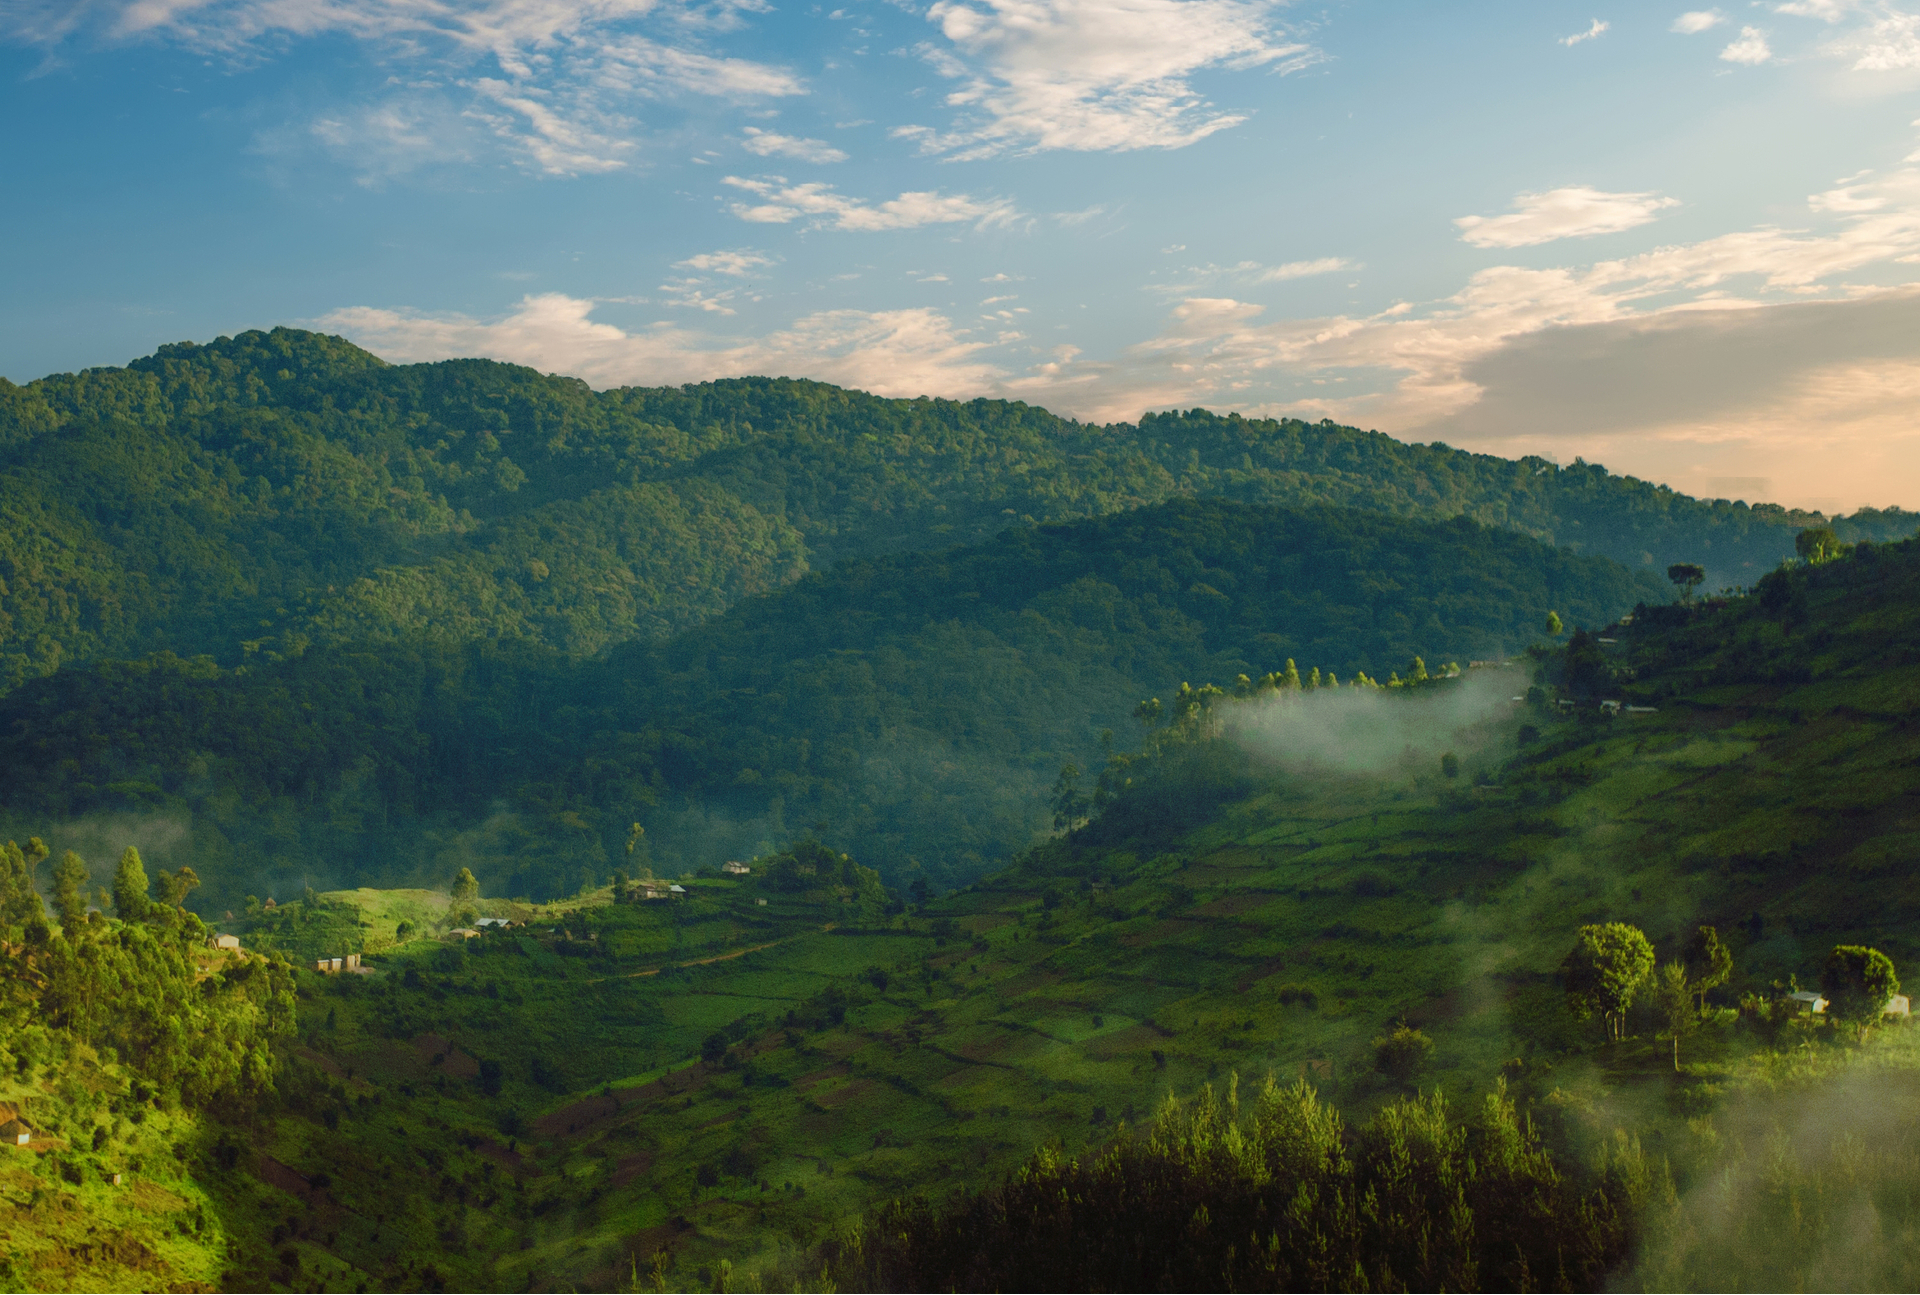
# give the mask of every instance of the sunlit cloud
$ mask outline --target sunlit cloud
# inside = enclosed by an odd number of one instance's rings
[[[1506,248],[1536,245],[1564,238],[1585,237],[1628,230],[1656,219],[1659,211],[1677,205],[1677,200],[1652,193],[1609,193],[1587,186],[1572,186],[1539,193],[1523,193],[1516,198],[1513,212],[1493,217],[1473,215],[1455,219],[1463,240],[1475,246]]]
[[[1009,199],[978,199],[966,194],[943,194],[937,191],[907,192],[885,202],[871,204],[841,194],[830,185],[815,182],[791,184],[782,177],[750,178],[727,176],[722,183],[749,196],[730,205],[733,215],[751,223],[786,224],[807,219],[828,228],[850,231],[889,231],[941,224],[970,223],[982,228],[1010,224],[1019,216]]]
[[[948,43],[922,45],[921,54],[939,74],[960,84],[945,97],[959,117],[954,127],[900,126],[892,134],[918,143],[923,152],[968,160],[1006,151],[1070,150],[1103,151],[1182,147],[1245,121],[1246,113],[1215,107],[1194,90],[1190,77],[1208,68],[1298,70],[1322,57],[1310,44],[1289,37],[1277,24],[1277,5],[1254,0],[939,0],[926,12]]]

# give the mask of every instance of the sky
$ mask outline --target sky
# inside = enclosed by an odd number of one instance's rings
[[[1920,0],[1770,0],[1697,10],[1673,4],[1211,0],[67,0],[0,0],[0,108],[13,180],[0,189],[0,373],[14,381],[131,359],[165,343],[286,324],[338,332],[393,362],[488,355],[614,387],[761,373],[816,378],[896,396],[1003,397],[1102,422],[1188,406],[1335,421],[1502,455],[1582,458],[1694,494],[1835,510],[1920,503]]]

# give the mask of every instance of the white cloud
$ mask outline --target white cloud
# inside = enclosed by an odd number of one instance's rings
[[[721,274],[736,277],[745,277],[755,269],[774,265],[773,259],[760,252],[748,248],[702,253],[674,263],[674,268]]]
[[[1290,262],[1264,269],[1256,275],[1255,281],[1260,283],[1277,282],[1335,272],[1353,267],[1353,263],[1345,257],[1325,257],[1315,259]]]
[[[322,111],[312,133],[329,143],[356,135],[381,138],[381,113],[393,118],[470,114],[529,166],[558,176],[614,170],[630,165],[641,128],[631,112],[644,101],[692,94],[738,102],[806,93],[804,83],[782,68],[698,49],[698,34],[734,25],[740,12],[764,9],[763,0],[723,0],[702,10],[654,0],[93,0],[18,0],[0,7],[0,34],[42,43],[58,42],[89,26],[111,40],[162,40],[241,62],[271,57],[292,41],[333,35],[360,41],[383,63],[407,67],[414,91],[384,108],[355,107]],[[366,172],[375,176],[394,173],[405,150],[384,149]],[[671,40],[653,39],[638,28],[666,23]],[[386,138],[404,144],[406,132],[387,129]],[[420,102],[431,94],[441,96],[439,109]]]
[[[814,217],[819,224],[847,231],[881,231],[907,229],[935,224],[972,223],[981,228],[1008,225],[1019,217],[1010,199],[977,199],[965,194],[945,195],[937,191],[908,192],[874,206],[836,192],[833,186],[816,182],[789,184],[782,176],[755,180],[730,175],[722,182],[759,200],[732,203],[732,214],[748,222],[783,224]]]
[[[1697,34],[1707,31],[1725,21],[1725,15],[1717,9],[1699,11],[1690,11],[1683,13],[1674,20],[1669,30],[1679,34]]]
[[[762,157],[780,156],[817,164],[839,163],[849,159],[847,153],[820,140],[790,136],[748,127],[744,130],[743,148]]]
[[[1771,60],[1772,52],[1764,32],[1759,28],[1744,26],[1739,37],[1724,48],[1719,55],[1721,60],[1749,66],[1763,64]]]
[[[527,297],[506,317],[488,322],[458,315],[427,315],[368,307],[340,309],[315,322],[318,327],[343,333],[390,361],[411,362],[481,355],[577,376],[600,387],[628,384],[671,385],[746,374],[816,378],[892,396],[977,394],[991,389],[1003,372],[980,355],[989,346],[933,309],[882,311],[835,310],[813,313],[761,338],[721,338],[665,323],[634,332],[591,320],[594,303],[556,293]]]
[[[1834,51],[1853,58],[1852,70],[1879,72],[1909,70],[1920,66],[1920,15],[1886,9],[1863,31],[1835,43]]]
[[[1587,30],[1561,38],[1557,41],[1564,46],[1571,47],[1583,42],[1595,39],[1610,29],[1610,23],[1596,18],[1591,21],[1591,25]]]
[[[1462,240],[1475,246],[1506,248],[1536,245],[1564,238],[1583,237],[1623,231],[1653,221],[1658,211],[1678,204],[1677,200],[1652,193],[1609,193],[1586,186],[1571,186],[1540,193],[1521,193],[1515,200],[1515,211],[1495,217],[1465,216],[1453,221],[1462,231]]]
[[[1190,83],[1194,74],[1210,68],[1296,70],[1321,57],[1311,45],[1289,38],[1276,24],[1274,0],[936,0],[927,13],[952,47],[922,46],[921,53],[942,76],[962,82],[945,100],[959,112],[960,122],[948,131],[913,125],[895,129],[894,136],[918,140],[923,151],[974,159],[1009,150],[1109,151],[1183,147],[1243,121],[1246,115],[1212,106]]]

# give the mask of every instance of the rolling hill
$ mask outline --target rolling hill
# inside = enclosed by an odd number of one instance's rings
[[[813,382],[747,378],[680,388],[593,391],[578,381],[482,360],[392,366],[336,337],[278,329],[165,348],[127,366],[0,385],[0,692],[69,663],[170,651],[233,665],[256,656],[293,655],[310,643],[519,641],[575,657],[684,630],[755,594],[843,560],[982,541],[1012,523],[1068,521],[1191,495],[1290,507],[1331,504],[1430,520],[1462,516],[1637,567],[1703,561],[1714,584],[1748,584],[1792,551],[1792,531],[1809,519],[1777,508],[1700,501],[1587,464],[1497,459],[1333,425],[1172,411],[1109,427],[1074,423],[1017,402],[886,400]],[[1883,539],[1912,532],[1916,518],[1897,512],[1843,520],[1843,538]]]

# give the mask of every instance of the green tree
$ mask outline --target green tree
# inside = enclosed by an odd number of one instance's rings
[[[1086,812],[1089,806],[1088,797],[1079,790],[1080,768],[1071,761],[1062,766],[1051,793],[1050,805],[1056,830],[1071,831],[1086,821]]]
[[[41,838],[33,837],[25,848],[10,840],[0,847],[0,926],[21,926],[41,918],[43,907],[37,890],[36,875],[37,864],[49,853]]]
[[[1698,1024],[1698,1014],[1694,1006],[1693,988],[1689,983],[1684,965],[1676,960],[1663,965],[1654,981],[1654,1003],[1671,1037],[1674,1070],[1679,1071],[1679,1043],[1682,1035],[1691,1031]]]
[[[1544,627],[1546,634],[1555,638],[1564,632],[1564,623],[1557,611],[1550,610],[1545,614]]]
[[[137,848],[130,846],[124,850],[117,867],[112,885],[112,896],[116,913],[123,921],[140,921],[150,912],[149,881]]]
[[[201,885],[199,879],[191,867],[183,865],[177,872],[170,874],[162,870],[155,876],[155,891],[160,904],[175,908],[183,907],[189,893]]]
[[[55,902],[60,914],[62,926],[69,937],[76,936],[86,919],[88,903],[86,893],[89,880],[89,870],[83,858],[70,849],[64,853],[54,872]]]
[[[1732,955],[1718,936],[1716,928],[1710,925],[1699,925],[1681,954],[1687,979],[1699,1002],[1699,1010],[1704,1013],[1706,992],[1723,984],[1729,979],[1733,968]]]
[[[1855,1027],[1857,1037],[1863,1036],[1867,1027],[1880,1019],[1890,998],[1899,992],[1899,983],[1893,962],[1879,950],[1863,946],[1836,946],[1828,956],[1821,972],[1820,991],[1828,1000],[1827,1013],[1830,1018]]]
[[[1798,555],[1811,565],[1818,565],[1840,555],[1843,547],[1833,529],[1829,525],[1802,529],[1795,537],[1795,548]]]
[[[1667,568],[1667,577],[1680,591],[1683,602],[1690,603],[1694,590],[1705,578],[1705,570],[1701,565],[1694,563],[1676,563]]]
[[[1610,1042],[1624,1037],[1625,1015],[1654,967],[1652,945],[1638,928],[1622,923],[1583,925],[1560,969],[1570,1011],[1581,1020],[1600,1013]]]
[[[1459,761],[1456,754],[1450,751],[1443,754],[1440,759],[1441,769],[1444,777],[1450,780],[1457,778],[1459,773]]]
[[[469,868],[463,866],[456,875],[451,888],[451,897],[455,904],[470,903],[478,899],[480,891],[479,884]]]

